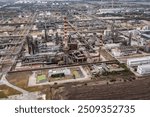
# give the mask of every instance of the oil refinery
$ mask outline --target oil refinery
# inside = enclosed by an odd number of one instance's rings
[[[53,100],[92,99],[150,99],[149,89],[150,77],[150,2],[148,1],[143,2],[132,0],[81,0],[13,0],[15,1],[0,2],[0,82],[0,99],[17,100]]]

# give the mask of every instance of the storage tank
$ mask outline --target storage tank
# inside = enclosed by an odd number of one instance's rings
[[[37,30],[38,29],[36,25],[34,25],[33,28],[33,30]]]
[[[150,43],[145,46],[145,51],[148,53],[150,53]]]
[[[7,32],[2,33],[6,36],[10,35],[7,33],[9,32]]]
[[[149,30],[150,29],[149,26],[145,26],[141,29],[144,30]]]
[[[20,24],[20,28],[23,29],[24,27],[23,23],[21,26]]]
[[[104,30],[104,36],[110,36],[111,34],[111,30]]]

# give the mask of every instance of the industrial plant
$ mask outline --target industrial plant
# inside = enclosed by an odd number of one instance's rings
[[[8,2],[0,2],[0,82],[0,99],[17,100],[34,100],[87,99],[150,99],[149,89],[150,77],[150,2],[142,1],[143,2],[132,0],[128,1],[118,0],[40,0],[15,0]]]

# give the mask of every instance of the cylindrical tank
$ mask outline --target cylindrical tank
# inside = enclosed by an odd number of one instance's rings
[[[104,36],[110,36],[111,32],[111,30],[104,30]]]
[[[145,51],[149,53],[150,53],[150,44],[147,44],[145,47]]]

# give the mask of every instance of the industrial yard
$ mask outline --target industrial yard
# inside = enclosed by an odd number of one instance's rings
[[[32,100],[43,99],[47,99],[51,100],[56,99],[123,99],[150,99],[149,91],[150,75],[150,2],[137,2],[117,0],[92,0],[80,0],[74,1],[66,0],[32,0],[17,0],[14,2],[0,2],[0,82],[0,99]]]

